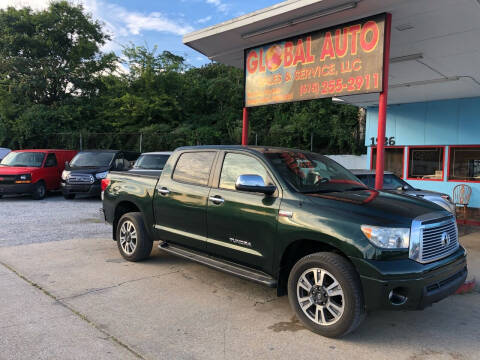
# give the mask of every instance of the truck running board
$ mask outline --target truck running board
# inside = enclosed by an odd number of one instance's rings
[[[249,280],[271,287],[277,287],[277,281],[272,277],[267,274],[239,265],[220,259],[207,256],[198,252],[175,245],[164,242],[160,242],[158,246],[161,249],[172,254],[195,261],[213,268],[219,270],[235,275],[241,278]]]

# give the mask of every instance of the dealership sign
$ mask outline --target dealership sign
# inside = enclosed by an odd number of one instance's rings
[[[250,49],[245,51],[245,106],[249,107],[276,103],[377,92],[382,92],[383,57],[384,45],[385,13],[346,24],[302,35]]]

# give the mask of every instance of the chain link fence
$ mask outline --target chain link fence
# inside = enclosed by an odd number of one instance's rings
[[[0,147],[7,147],[12,149],[45,148],[71,149],[80,151],[91,149],[115,149],[129,151],[147,152],[154,151],[171,151],[180,146],[224,144],[240,144],[241,129],[233,135],[234,139],[215,137],[205,137],[200,133],[191,132],[179,133],[151,133],[146,132],[138,133],[117,133],[109,132],[101,133],[79,132],[40,134],[21,139],[14,142],[2,141]],[[294,131],[292,133],[283,131],[282,136],[275,136],[253,132],[249,132],[249,145],[277,146],[292,147],[304,150],[308,150],[320,153],[328,153],[329,138],[324,135],[313,133],[301,136]],[[359,141],[354,139],[351,141]]]
[[[167,151],[179,146],[189,145],[190,139],[180,136],[174,138],[170,135],[155,133],[97,133],[75,132],[73,133],[64,133],[42,134],[32,136],[19,140],[15,143],[4,142],[3,146],[15,149],[42,148],[72,149],[80,151],[90,149],[119,149],[129,151],[137,151],[141,152],[154,151]]]

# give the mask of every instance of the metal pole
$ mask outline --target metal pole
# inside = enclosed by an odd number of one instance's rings
[[[243,111],[242,138],[242,145],[244,146],[248,145],[248,108],[244,106]]]
[[[388,13],[386,16],[385,31],[384,53],[383,66],[383,90],[380,94],[379,99],[379,103],[377,143],[377,156],[375,170],[376,168],[375,185],[375,189],[379,190],[383,188],[384,166],[384,147],[386,123],[386,116],[388,92],[389,61],[390,55],[391,24],[392,19],[392,15]]]
[[[310,143],[311,141],[310,147],[310,151],[313,152],[313,132],[311,132],[311,136]]]
[[[140,133],[139,144],[139,152],[142,153],[142,147],[143,133]]]
[[[83,146],[82,141],[82,133],[80,133],[79,139],[80,151],[82,151],[82,146],[83,148],[82,144]]]
[[[255,133],[255,144],[257,147],[258,143],[258,133]]]

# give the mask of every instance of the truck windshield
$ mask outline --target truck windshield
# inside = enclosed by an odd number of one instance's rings
[[[270,150],[264,154],[281,176],[297,191],[303,193],[316,193],[339,192],[368,189],[361,181],[350,172],[332,160],[324,156],[313,153],[296,151],[276,150]]]
[[[70,167],[74,168],[77,167],[105,167],[109,166],[112,160],[116,153],[110,152],[81,152],[74,157],[70,163]]]
[[[135,169],[161,170],[163,170],[164,167],[169,157],[169,155],[151,154],[146,154],[140,156],[135,163],[133,167]]]
[[[1,161],[0,165],[4,166],[21,167],[41,167],[46,153],[40,152],[11,152]]]

